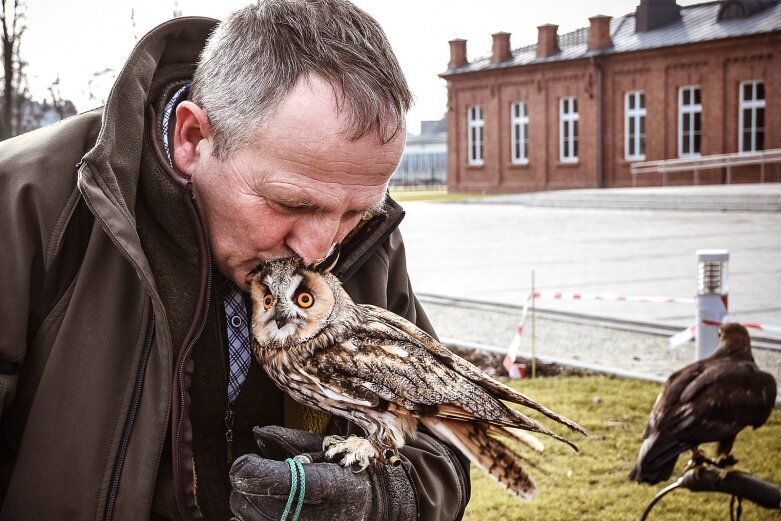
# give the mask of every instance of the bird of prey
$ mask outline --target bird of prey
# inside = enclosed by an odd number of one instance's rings
[[[774,406],[776,395],[776,381],[772,375],[759,369],[752,355],[749,334],[745,327],[735,322],[720,326],[720,342],[716,350],[708,357],[693,363],[672,374],[662,388],[650,415],[637,461],[629,476],[632,480],[654,484],[670,478],[679,454],[688,450],[695,450],[695,459],[699,457],[698,445],[717,441],[717,463],[723,466],[735,464],[731,451],[737,434],[748,425],[757,428],[766,422]]]
[[[418,421],[436,436],[453,444],[476,464],[518,496],[530,498],[536,489],[520,463],[522,456],[497,439],[496,435],[520,439],[534,448],[539,448],[539,440],[530,441],[527,431],[543,433],[566,443],[577,450],[575,445],[524,414],[505,405],[502,400],[526,406],[578,432],[586,434],[581,427],[485,374],[475,366],[455,355],[409,321],[379,307],[355,304],[334,275],[304,265],[298,257],[265,262],[248,276],[253,306],[251,327],[254,355],[275,383],[300,403],[352,421],[364,430],[367,438],[327,436],[323,448],[328,459],[341,454],[344,466],[355,464],[362,470],[371,464],[399,463],[397,452],[416,431]]]

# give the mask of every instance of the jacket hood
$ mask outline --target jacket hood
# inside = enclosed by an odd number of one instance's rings
[[[180,64],[194,66],[207,38],[217,23],[214,19],[198,17],[182,17],[163,23],[144,36],[135,47],[115,81],[104,108],[101,127],[96,144],[83,158],[83,162],[88,168],[88,173],[82,168],[79,175],[79,184],[86,196],[95,203],[94,209],[100,213],[109,212],[104,222],[118,225],[124,220],[132,226],[142,146],[145,137],[144,128],[145,109],[156,72],[164,67]],[[114,211],[97,202],[103,193],[103,202],[113,207]],[[115,223],[114,218],[121,219]]]

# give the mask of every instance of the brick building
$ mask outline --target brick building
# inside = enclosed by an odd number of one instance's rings
[[[591,26],[558,36],[556,24],[539,26],[538,43],[511,50],[509,33],[494,33],[492,55],[469,63],[466,59],[466,40],[451,40],[449,69],[440,75],[448,84],[448,186],[451,191],[515,192],[560,189],[633,186],[629,167],[633,162],[781,149],[781,2],[773,0],[732,0],[681,7],[673,0],[641,0],[635,12],[614,19],[600,15],[589,18]],[[731,182],[759,182],[759,165],[731,169]],[[699,183],[723,183],[726,179],[724,168],[700,172]],[[779,181],[781,166],[777,163],[764,166],[765,180]],[[638,185],[661,184],[661,176],[645,175],[637,179]],[[691,174],[670,177],[673,184],[693,182]]]

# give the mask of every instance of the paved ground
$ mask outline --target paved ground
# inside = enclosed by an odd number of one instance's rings
[[[533,350],[541,360],[559,361],[567,365],[605,368],[609,372],[640,376],[645,379],[664,380],[674,371],[694,360],[695,354],[694,342],[690,342],[671,349],[667,337],[663,335],[616,329],[587,320],[572,319],[540,312],[535,317],[533,329],[531,318],[527,322],[520,346],[519,356],[528,360]],[[517,312],[500,307],[448,302],[439,299],[423,298],[423,305],[439,336],[445,341],[456,340],[463,345],[476,344],[499,348],[503,354],[513,338],[518,319]],[[781,383],[781,351],[754,347],[754,355],[759,367],[772,373]],[[501,355],[491,361],[498,370],[501,364]]]
[[[685,186],[596,189],[567,190],[493,196],[481,201],[497,204],[521,204],[529,206],[548,206],[567,207],[649,209],[725,211],[774,212],[781,212],[781,183],[758,184]]]
[[[781,205],[781,184],[720,187],[592,191],[549,193],[481,199],[479,203],[404,203],[408,215],[401,227],[406,241],[411,278],[418,294],[440,295],[499,304],[486,306],[423,296],[423,304],[440,337],[507,349],[520,318],[519,310],[501,304],[521,305],[531,289],[531,270],[535,271],[536,289],[613,295],[691,297],[696,293],[696,249],[721,248],[730,250],[730,305],[739,320],[781,326],[781,212],[774,210],[757,211],[764,205]],[[694,344],[690,342],[671,350],[666,335],[605,327],[596,320],[579,320],[542,312],[535,317],[535,352],[541,359],[608,368],[612,371],[660,380],[694,359]],[[559,311],[683,327],[694,321],[694,305],[540,300],[537,306]],[[781,381],[781,350],[754,349],[758,364]],[[519,355],[528,358],[532,350],[531,320],[527,322]],[[781,335],[763,333],[764,337],[779,339]],[[746,211],[761,196],[763,202]]]
[[[402,226],[413,285],[418,292],[476,299],[490,302],[521,304],[530,290],[533,271],[536,289],[631,296],[694,297],[697,278],[696,250],[714,248],[730,250],[731,258],[729,268],[730,307],[738,320],[781,326],[781,214],[773,205],[781,205],[781,184],[573,191],[481,199],[480,204],[405,202],[407,216]],[[540,301],[537,306],[594,315],[670,324],[684,328],[694,321],[695,306],[686,304],[652,304],[582,301]],[[658,201],[664,201],[665,210],[647,208],[659,207]],[[589,197],[575,197],[577,192]]]

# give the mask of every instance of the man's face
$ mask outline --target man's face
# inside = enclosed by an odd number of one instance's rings
[[[259,132],[254,143],[233,153],[223,161],[216,160],[211,153],[211,139],[201,139],[195,147],[195,157],[188,172],[200,210],[204,218],[216,267],[242,290],[248,290],[245,278],[261,261],[297,254],[307,263],[320,260],[356,226],[366,211],[381,205],[385,195],[387,183],[401,156],[405,140],[403,131],[390,143],[383,145],[374,133],[353,143],[343,134],[349,115],[338,112],[332,87],[316,76],[299,82],[282,103],[275,114]]]

